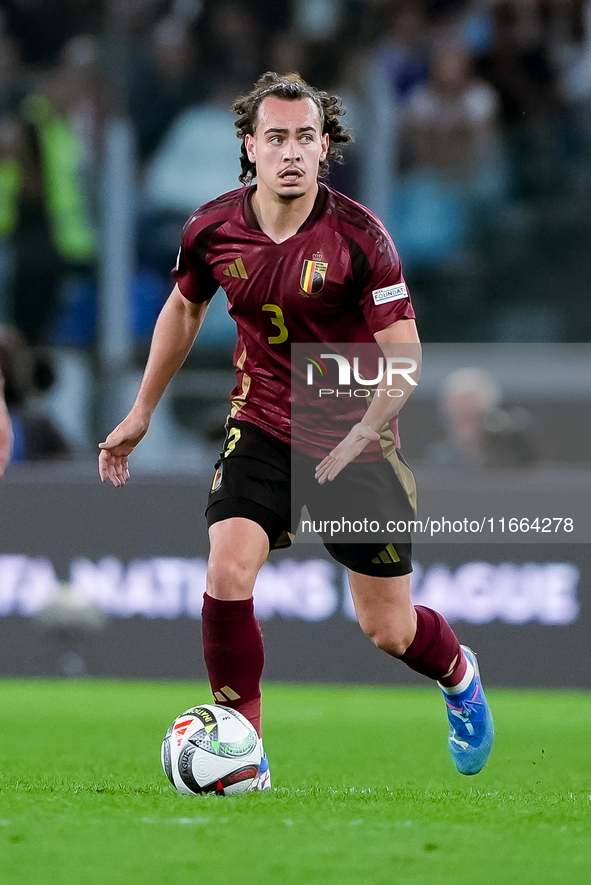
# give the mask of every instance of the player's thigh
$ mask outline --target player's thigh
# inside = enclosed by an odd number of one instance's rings
[[[217,463],[206,509],[207,524],[210,529],[218,522],[236,518],[242,518],[258,524],[267,534],[271,549],[289,545],[288,532],[290,528],[291,479],[289,447],[265,431],[247,422],[229,419],[224,449]]]
[[[321,526],[319,532],[325,544],[360,544],[373,545],[372,558],[379,555],[389,544],[405,546],[411,542],[410,527],[414,518],[414,512],[407,488],[403,485],[389,460],[382,459],[374,462],[348,464],[332,481],[321,486],[317,483],[308,486],[306,501],[309,513],[316,525]],[[391,558],[387,550],[382,557],[387,562],[397,561],[397,554],[393,553]],[[364,568],[356,569],[355,564],[343,563],[354,570],[372,574]]]
[[[241,517],[234,517],[213,523],[209,528],[210,550],[207,579],[207,593],[214,598],[227,600],[246,599],[251,596],[258,572],[269,555],[269,541],[267,533],[257,522]]]
[[[349,581],[353,602],[359,623],[364,632],[381,648],[396,656],[403,655],[415,636],[417,620],[411,595],[410,574],[406,574],[388,577],[380,577],[349,571]]]

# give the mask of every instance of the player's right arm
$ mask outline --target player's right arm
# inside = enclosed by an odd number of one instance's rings
[[[128,460],[129,455],[147,432],[152,415],[166,388],[187,357],[207,311],[209,301],[195,303],[186,299],[176,285],[161,311],[155,326],[148,359],[140,387],[135,402],[126,418],[109,434],[104,442],[100,443],[99,472],[102,481],[109,480],[116,486],[123,486],[129,477]]]
[[[13,439],[12,427],[4,396],[4,379],[0,372],[0,477],[4,472],[6,467],[10,459]]]

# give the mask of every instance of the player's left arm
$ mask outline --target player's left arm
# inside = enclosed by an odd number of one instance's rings
[[[366,412],[361,421],[353,427],[349,433],[323,460],[316,468],[316,478],[320,484],[334,479],[343,468],[360,454],[372,440],[377,441],[380,437],[380,432],[400,410],[413,391],[419,380],[421,368],[421,352],[420,341],[414,319],[404,318],[373,334],[386,359],[386,366],[390,368],[390,372],[386,371]]]

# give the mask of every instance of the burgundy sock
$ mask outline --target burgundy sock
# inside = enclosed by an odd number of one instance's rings
[[[216,702],[234,708],[245,716],[253,725],[260,737],[261,731],[261,701],[260,682],[264,664],[264,652],[262,636],[258,622],[255,617],[253,599],[230,601],[216,599],[205,593],[202,614],[202,629],[204,657],[213,694]]]
[[[401,658],[410,668],[449,687],[459,684],[466,672],[467,662],[457,637],[448,623],[437,611],[421,606],[415,606],[417,617],[417,630],[412,643]]]

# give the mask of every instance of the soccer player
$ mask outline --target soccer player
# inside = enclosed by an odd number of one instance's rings
[[[342,342],[379,345],[384,353],[394,346],[418,346],[417,330],[398,255],[386,230],[371,212],[321,182],[328,160],[340,157],[339,145],[351,139],[339,120],[343,112],[338,98],[316,90],[296,75],[265,74],[233,107],[241,143],[242,187],[199,208],[185,226],[174,276],[176,284],[157,321],[142,382],[132,410],[100,446],[99,476],[120,487],[129,479],[128,456],[146,433],[156,404],[191,348],[210,301],[219,286],[225,290],[238,333],[235,362],[237,376],[223,455],[217,464],[206,511],[210,543],[207,585],[202,614],[203,650],[214,699],[242,712],[261,734],[261,677],[265,658],[261,632],[254,614],[252,594],[256,576],[272,549],[289,544],[290,520],[290,373],[292,344]],[[331,556],[348,568],[350,586],[360,626],[379,648],[440,685],[449,718],[449,746],[455,766],[464,774],[475,774],[486,764],[495,732],[472,650],[462,647],[447,621],[435,611],[412,604],[410,588],[410,543],[331,543],[323,538]],[[358,482],[355,470],[388,429],[395,440],[398,403],[387,397],[375,397],[349,432],[315,466],[315,488]],[[392,447],[375,467],[394,498],[413,498],[412,476]],[[256,788],[271,788],[266,756]]]
[[[9,462],[12,448],[13,435],[11,422],[5,400],[4,391],[4,377],[0,371],[0,476],[2,476]]]

